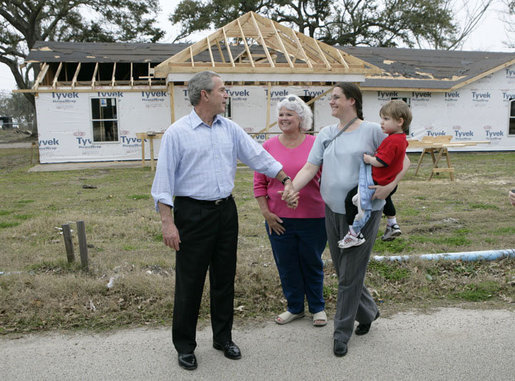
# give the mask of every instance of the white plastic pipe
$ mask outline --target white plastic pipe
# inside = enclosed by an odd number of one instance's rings
[[[483,260],[493,260],[510,257],[515,257],[515,249],[505,249],[503,250],[473,251],[471,252],[446,253],[432,254],[412,255],[394,256],[373,256],[372,259],[376,261],[382,261],[386,260],[395,261],[404,261],[419,258],[425,260],[441,260],[439,259],[454,260],[472,261]]]

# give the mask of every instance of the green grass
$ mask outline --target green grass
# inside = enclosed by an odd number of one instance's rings
[[[148,200],[152,197],[148,194],[139,194],[135,195],[131,195],[127,197],[134,200]]]
[[[397,262],[377,261],[372,261],[369,265],[369,271],[376,272],[382,276],[385,280],[394,281],[398,281],[409,277],[410,271],[401,264]]]
[[[108,329],[123,326],[169,325],[172,317],[175,258],[175,252],[163,245],[160,219],[149,193],[154,174],[147,168],[125,168],[54,172],[30,172],[30,149],[1,149],[0,154],[0,206],[0,273],[0,333],[79,328]],[[408,255],[515,248],[515,209],[508,204],[507,191],[512,187],[515,170],[515,153],[482,153],[478,154],[453,154],[453,165],[456,169],[456,181],[452,182],[442,174],[428,183],[429,163],[423,163],[418,177],[409,171],[393,198],[398,212],[397,218],[403,234],[391,243],[376,239],[372,255]],[[513,309],[515,266],[515,258],[488,262],[434,261],[371,262],[366,281],[383,314],[405,308],[422,308],[469,303],[496,308]],[[285,308],[285,301],[261,214],[252,193],[253,172],[243,169],[237,171],[233,193],[238,207],[239,221],[238,265],[235,286],[236,321],[269,319]],[[324,291],[328,314],[334,312],[338,284],[334,269],[329,261],[325,271]],[[85,221],[89,258],[89,272],[81,271],[75,221]],[[57,228],[64,224],[71,224],[76,261],[68,265],[62,236]],[[209,319],[208,281],[199,318]],[[95,185],[97,189],[82,189],[83,184]],[[115,278],[113,289],[106,286],[111,278]],[[383,234],[385,224],[383,220],[378,237]],[[326,248],[323,260],[331,258]],[[411,161],[416,163],[417,155],[410,155]]]
[[[475,203],[471,203],[473,204],[469,204],[469,207],[475,209],[483,209],[487,210],[488,209],[495,210],[499,210],[499,207],[495,205],[483,204]]]
[[[21,224],[18,222],[0,222],[0,229],[11,228],[11,227],[15,227]]]
[[[499,291],[500,287],[498,283],[494,281],[485,281],[482,282],[471,284],[466,285],[462,291],[458,291],[452,294],[452,298],[462,299],[473,302],[477,302],[484,301],[488,300],[495,296]]]

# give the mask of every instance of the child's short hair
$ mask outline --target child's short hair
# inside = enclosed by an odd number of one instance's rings
[[[409,127],[412,120],[412,114],[410,109],[406,102],[399,100],[392,100],[382,106],[380,110],[380,114],[381,116],[385,115],[390,117],[398,121],[402,118],[403,122],[402,128],[405,133],[409,133]]]

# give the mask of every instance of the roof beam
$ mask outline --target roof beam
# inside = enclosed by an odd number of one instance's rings
[[[319,44],[318,40],[314,40],[315,42],[316,47],[317,47],[322,58],[328,70],[332,68],[324,53]]]
[[[79,62],[77,66],[76,70],[73,77],[71,87],[74,89],[77,83],[77,79],[81,66],[81,62]]]
[[[211,61],[212,67],[215,67],[215,63],[211,47],[211,42],[210,44],[209,36],[207,36],[206,39],[207,44]]]
[[[293,36],[297,44],[297,47],[301,52],[304,57],[305,61],[310,68],[314,67],[313,66],[311,60],[306,53],[298,37],[296,32],[292,29],[290,29]]]
[[[226,64],[224,63],[226,63],[225,57],[223,53],[223,51],[219,43],[219,41],[217,38],[216,43],[219,51],[220,57],[221,55],[222,63]]]
[[[293,68],[294,68],[294,66],[292,62],[289,54],[283,42],[281,37],[278,32],[274,24],[274,20],[270,20],[270,23],[279,42],[281,46],[282,50],[283,53],[287,60],[290,67]]]
[[[193,50],[191,45],[190,44],[189,51],[190,55],[191,67],[194,67],[195,66],[194,59]]]
[[[100,63],[96,62],[94,70],[91,81],[91,87],[94,88],[95,86],[97,71],[98,73],[99,64]]]
[[[59,75],[62,69],[63,63],[64,62],[60,62],[57,70],[52,83],[52,87],[55,89],[57,85]]]
[[[41,68],[41,71],[40,71],[33,87],[36,91],[37,90],[41,82],[46,74],[48,70],[49,66],[47,63],[44,63]]]
[[[338,49],[337,50],[337,51],[343,65],[344,65],[348,70],[349,66],[343,56],[342,52]]]
[[[114,62],[112,75],[111,82],[111,86],[114,87],[115,85],[115,77],[117,62]]]
[[[232,66],[235,67],[235,64],[230,47],[230,44],[225,31],[225,27],[222,27],[222,30],[225,42],[226,48],[228,52],[230,60]]]
[[[273,62],[272,57],[271,57],[267,47],[266,42],[262,34],[256,19],[253,12],[251,14],[250,12],[251,18],[261,41],[264,50],[271,67],[275,67],[275,63]]]
[[[246,40],[246,37],[243,30],[240,22],[238,18],[237,21],[237,22],[239,29],[240,30],[243,42],[252,67],[255,67],[254,61],[251,53]]]

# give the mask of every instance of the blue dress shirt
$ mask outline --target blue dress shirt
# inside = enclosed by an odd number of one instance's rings
[[[157,209],[157,202],[173,206],[173,196],[185,196],[200,200],[213,200],[228,197],[234,188],[234,181],[238,159],[254,170],[274,179],[283,166],[278,162],[240,127],[230,120],[219,115],[215,116],[211,127],[205,124],[193,109],[190,114],[183,117],[171,125],[163,135],[159,153],[155,176],[152,187],[151,193]]]

